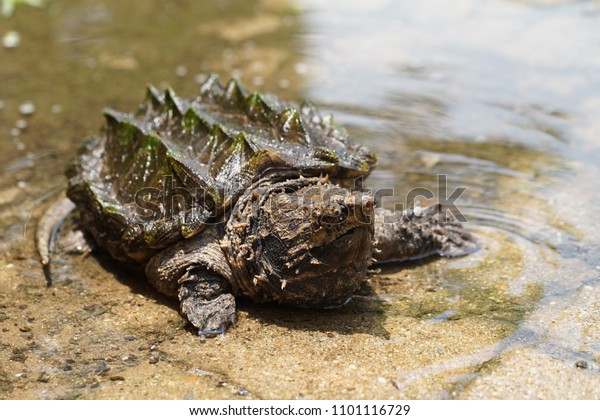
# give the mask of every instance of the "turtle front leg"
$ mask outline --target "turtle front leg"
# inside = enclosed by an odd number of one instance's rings
[[[442,205],[438,204],[425,208],[413,209],[400,213],[394,213],[388,210],[377,210],[375,218],[375,229],[376,249],[373,257],[379,262],[417,259],[436,254],[446,257],[460,257],[471,253],[477,250],[478,246],[472,235],[444,209]]]
[[[190,239],[181,241],[175,245],[160,252],[151,258],[145,268],[146,277],[151,284],[164,294],[178,298],[180,302],[180,311],[194,326],[202,336],[224,333],[227,327],[235,322],[235,299],[233,295],[231,284],[231,270],[219,244],[219,239],[222,235],[222,227],[217,224],[208,228],[202,234]]]
[[[181,311],[198,330],[199,335],[223,334],[228,326],[235,322],[236,315],[235,298],[230,292],[230,285],[221,276],[206,270],[193,269],[188,272],[185,277],[181,279],[182,283],[178,293]]]

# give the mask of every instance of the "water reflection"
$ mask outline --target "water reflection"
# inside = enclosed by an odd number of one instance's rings
[[[514,232],[538,230],[543,233],[554,213],[550,201],[566,185],[559,183],[573,176],[573,161],[579,157],[581,144],[595,142],[594,136],[581,136],[584,131],[595,131],[597,124],[587,110],[600,88],[597,59],[600,55],[597,32],[596,4],[588,2],[540,2],[511,2],[503,1],[481,2],[467,0],[451,3],[429,0],[418,4],[411,2],[379,1],[366,5],[306,2],[308,22],[312,35],[308,37],[311,77],[310,95],[320,99],[343,121],[356,128],[361,141],[371,143],[381,156],[380,173],[373,174],[372,184],[378,187],[410,188],[416,184],[430,186],[433,174],[446,173],[454,184],[468,183],[470,188],[465,205],[471,206],[480,221],[506,221],[505,228]],[[567,220],[561,226],[573,234]],[[578,45],[587,46],[584,54]]]

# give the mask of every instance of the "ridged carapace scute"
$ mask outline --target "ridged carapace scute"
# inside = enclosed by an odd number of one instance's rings
[[[69,179],[68,196],[81,210],[83,221],[90,229],[97,242],[118,260],[135,265],[143,264],[156,252],[184,238],[195,236],[211,224],[222,222],[243,192],[262,177],[273,182],[298,177],[327,176],[334,183],[351,187],[354,180],[368,175],[376,164],[376,155],[364,146],[351,141],[346,131],[334,123],[332,117],[323,117],[312,104],[306,103],[300,105],[282,101],[272,95],[250,92],[235,78],[223,85],[216,75],[211,75],[201,87],[198,96],[190,100],[181,98],[171,89],[160,91],[154,87],[148,87],[145,99],[133,113],[124,113],[108,109],[104,110],[106,122],[100,135],[88,140],[82,147],[75,162],[67,171]]]

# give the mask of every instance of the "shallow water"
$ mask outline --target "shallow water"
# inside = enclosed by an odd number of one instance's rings
[[[20,7],[12,18],[0,20],[0,33],[17,29],[22,41],[16,49],[0,49],[0,151],[0,237],[3,250],[0,275],[0,397],[11,398],[600,398],[600,235],[594,216],[600,208],[600,122],[600,3],[596,1],[378,1],[304,2],[259,1],[105,3],[98,1],[52,1],[43,9]],[[303,311],[241,303],[240,321],[224,338],[200,342],[185,328],[174,303],[157,295],[130,273],[120,271],[102,258],[64,258],[60,268],[64,281],[46,289],[33,249],[33,227],[41,208],[66,184],[61,172],[83,138],[98,131],[102,108],[132,109],[142,97],[146,83],[172,86],[182,95],[191,96],[210,71],[241,78],[250,88],[273,92],[289,101],[309,98],[347,127],[352,137],[376,150],[381,161],[367,184],[374,189],[394,188],[382,205],[404,205],[410,189],[424,186],[444,198],[437,176],[447,176],[446,198],[458,187],[467,187],[456,203],[483,247],[468,258],[383,267],[368,279],[376,293],[358,297],[339,311]],[[32,116],[19,115],[19,106],[29,99],[36,107]]]

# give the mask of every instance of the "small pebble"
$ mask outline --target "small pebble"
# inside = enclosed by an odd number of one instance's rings
[[[19,331],[24,332],[30,332],[31,330],[31,328],[27,326],[22,326],[24,327],[19,327]]]
[[[72,366],[68,365],[66,365],[63,367],[63,371],[71,371],[73,370]]]
[[[251,393],[247,390],[245,389],[241,389],[236,393],[240,396],[249,396],[250,394]]]
[[[287,79],[281,79],[279,82],[279,87],[282,89],[287,89],[290,85],[290,81]]]
[[[51,106],[51,111],[53,114],[57,114],[61,112],[62,112],[63,107],[59,104],[55,104]]]
[[[106,362],[102,361],[98,361],[95,368],[94,367],[94,372],[97,374],[103,374],[107,372],[111,369]]]
[[[23,119],[20,119],[16,121],[16,124],[15,124],[18,129],[23,130],[28,126],[27,121]]]
[[[19,108],[19,112],[23,115],[32,115],[36,110],[35,105],[30,101],[26,101],[20,105]]]
[[[21,189],[22,189],[26,188],[28,184],[26,183],[28,182],[22,181],[18,181],[17,183],[17,187]]]
[[[136,337],[131,335],[127,335],[129,336],[125,336],[124,339],[127,341],[132,341],[136,339]]]
[[[37,379],[38,382],[47,383],[48,383],[50,378],[48,376],[45,372],[42,372]]]
[[[6,48],[15,48],[19,46],[21,38],[19,33],[15,31],[9,31],[4,34],[4,35],[2,39],[3,46]]]
[[[583,360],[580,360],[575,363],[575,366],[580,369],[586,369],[588,368],[588,364],[587,361]]]
[[[152,356],[149,361],[150,364],[157,364],[159,361],[159,357],[157,356]]]
[[[13,137],[17,137],[19,136],[21,132],[19,128],[12,128],[10,131],[10,135]]]
[[[109,377],[110,380],[113,381],[124,381],[125,379],[124,377],[119,375],[117,375]]]
[[[256,76],[252,79],[252,83],[257,86],[260,86],[264,84],[264,78],[260,76]]]
[[[25,362],[27,358],[27,356],[21,353],[17,353],[10,356],[9,360],[19,362]]]
[[[175,74],[179,77],[184,77],[187,75],[188,71],[186,67],[181,65],[175,69]]]

